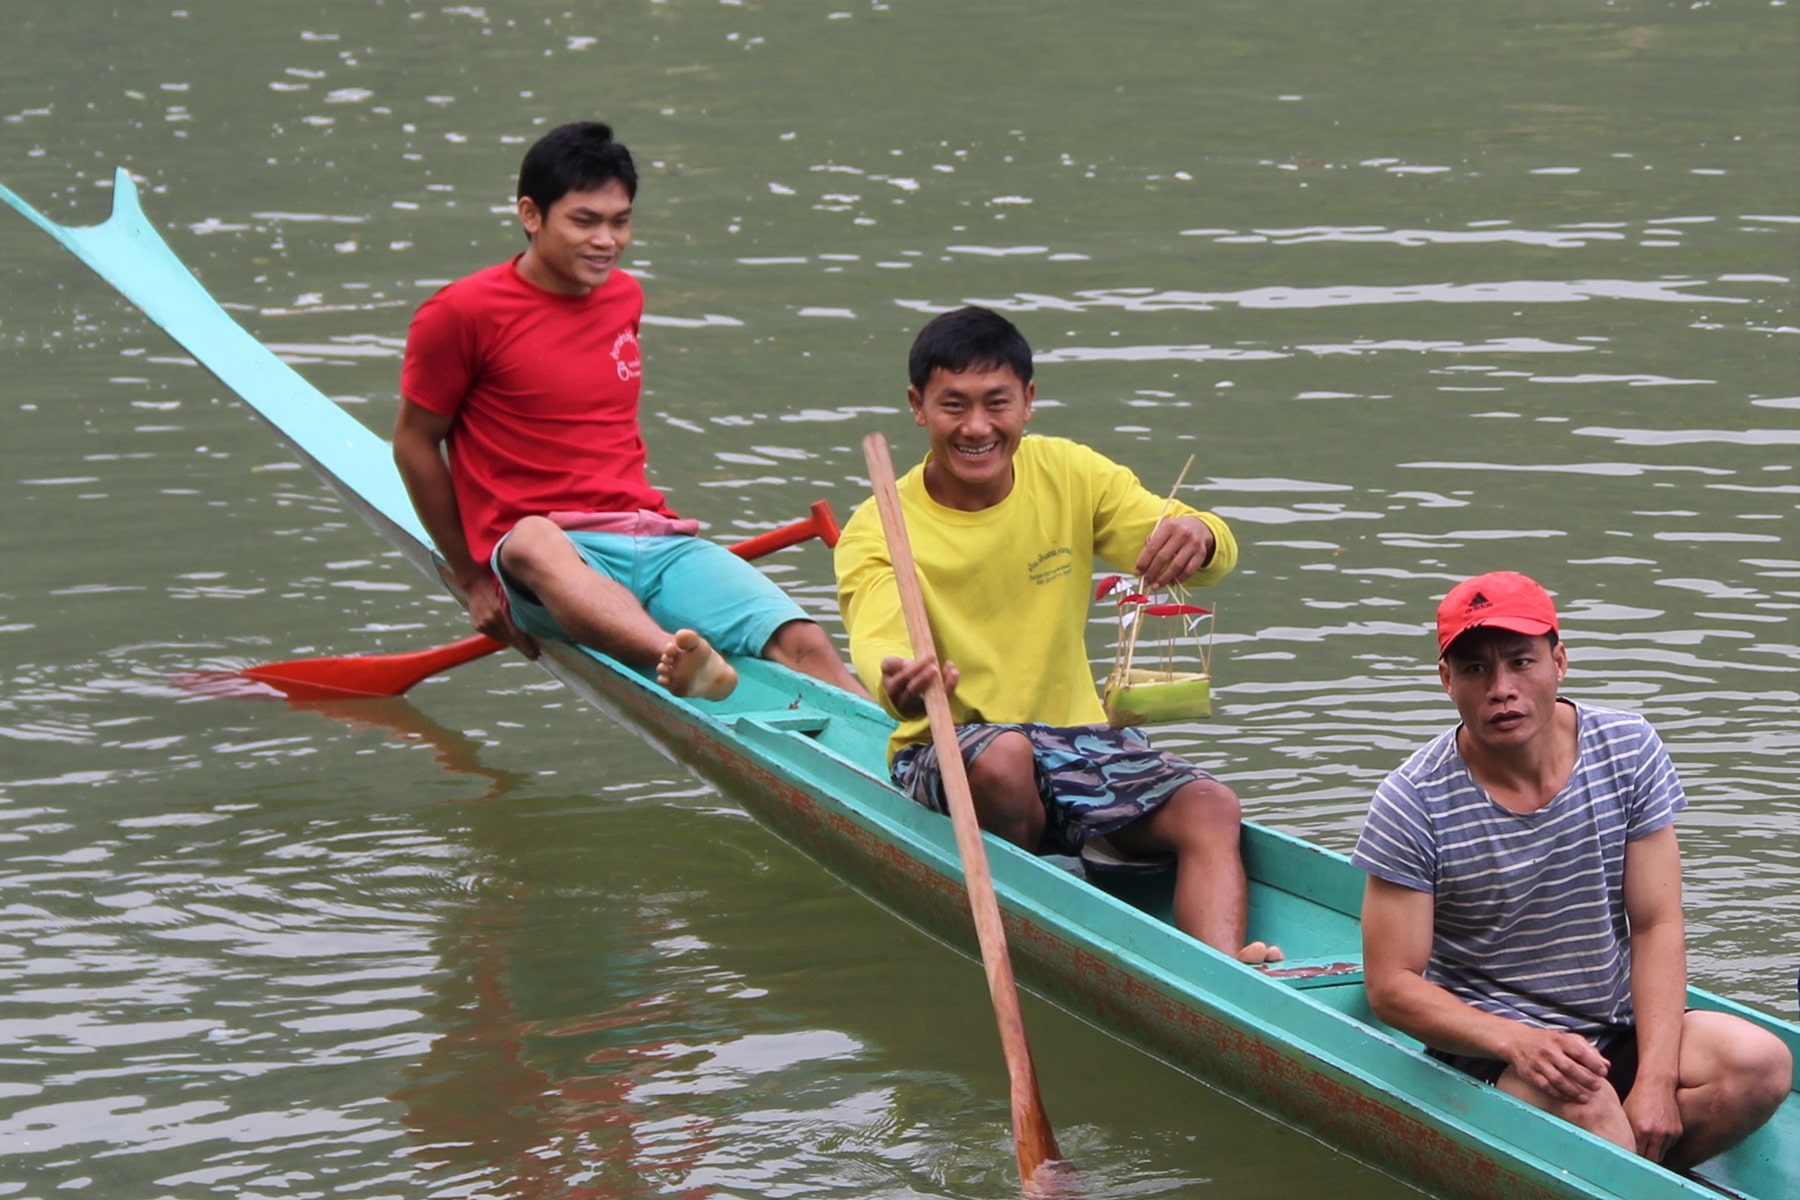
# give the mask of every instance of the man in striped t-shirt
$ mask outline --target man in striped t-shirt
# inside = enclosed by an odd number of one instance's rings
[[[1499,571],[1467,580],[1449,592],[1437,612],[1441,680],[1462,719],[1391,773],[1377,791],[1352,860],[1369,874],[1362,908],[1366,990],[1377,1017],[1426,1043],[1435,1057],[1649,1158],[1682,1168],[1703,1161],[1746,1136],[1769,1117],[1790,1091],[1794,1063],[1784,1043],[1748,1022],[1717,1012],[1684,1012],[1686,974],[1678,847],[1672,821],[1687,799],[1659,737],[1642,717],[1558,698],[1568,660],[1549,593],[1523,575]]]

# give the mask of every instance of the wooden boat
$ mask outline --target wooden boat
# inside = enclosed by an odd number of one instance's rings
[[[1266,828],[1247,824],[1243,838],[1254,935],[1281,944],[1293,957],[1273,968],[1248,968],[1181,935],[1170,923],[1168,879],[1125,875],[1105,889],[1079,876],[1068,861],[1038,859],[989,838],[992,869],[1019,978],[1036,992],[1153,1055],[1403,1180],[1443,1197],[1661,1200],[1723,1194],[1779,1200],[1800,1198],[1800,1096],[1791,1096],[1773,1120],[1739,1147],[1703,1167],[1703,1181],[1678,1176],[1442,1067],[1372,1016],[1362,985],[1358,920],[1362,878],[1344,857]],[[891,725],[878,709],[765,662],[742,663],[742,685],[722,704],[676,700],[636,671],[595,653],[560,647],[549,651],[545,665],[578,692],[638,730],[841,877],[904,918],[967,950],[974,940],[949,822],[908,802],[886,782],[883,746]],[[50,221],[3,187],[0,196],[93,268],[262,416],[285,443],[423,570],[438,570],[383,440],[327,399],[233,322],[148,225],[130,177],[120,171],[110,220],[93,228],[70,228]],[[1800,1059],[1800,1028],[1694,989],[1690,1005],[1733,1012],[1776,1032]]]

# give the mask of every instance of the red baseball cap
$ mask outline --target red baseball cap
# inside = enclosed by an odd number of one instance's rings
[[[1456,585],[1440,603],[1437,613],[1437,631],[1441,657],[1458,637],[1474,628],[1495,628],[1531,636],[1559,633],[1556,611],[1551,596],[1543,587],[1525,575],[1503,571],[1479,575]]]

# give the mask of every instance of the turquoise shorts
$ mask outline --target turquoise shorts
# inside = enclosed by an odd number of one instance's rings
[[[753,566],[721,545],[695,536],[639,536],[564,530],[585,561],[599,573],[626,587],[637,597],[653,620],[665,630],[694,629],[725,656],[759,656],[781,625],[811,618],[787,595]],[[533,592],[500,569],[501,539],[489,560],[506,596],[514,626],[536,638],[573,642]]]

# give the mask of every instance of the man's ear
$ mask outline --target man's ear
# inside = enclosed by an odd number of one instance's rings
[[[543,224],[543,218],[535,203],[530,197],[519,197],[517,203],[517,213],[520,223],[528,237],[534,237]]]
[[[926,423],[924,411],[924,398],[919,388],[908,386],[908,400],[917,426],[924,427]]]
[[[1024,422],[1029,423],[1033,416],[1032,403],[1035,397],[1035,381],[1025,384],[1024,393],[1024,403],[1025,413]]]

